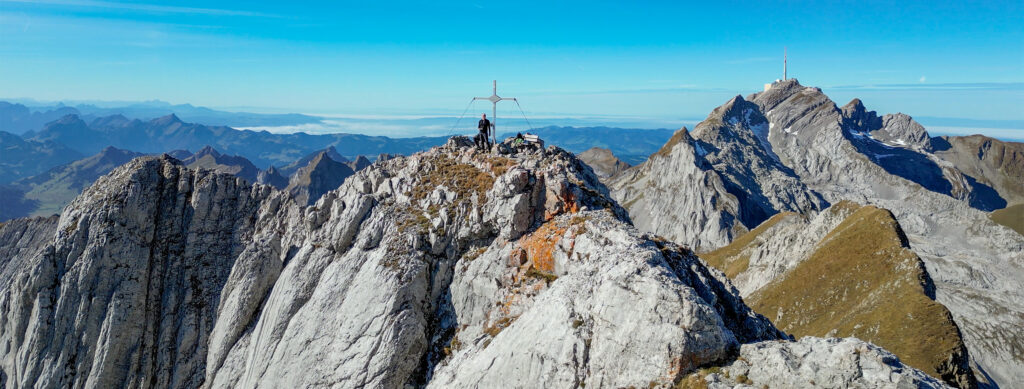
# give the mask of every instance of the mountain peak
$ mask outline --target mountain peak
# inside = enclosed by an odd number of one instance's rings
[[[862,102],[859,98],[855,98],[840,109],[850,128],[855,131],[866,132],[870,132],[879,129],[882,125],[882,119],[878,117],[875,111],[868,111]]]
[[[177,115],[173,113],[166,115],[152,120],[151,123],[158,125],[165,126],[176,124],[181,124],[183,123]]]
[[[66,114],[57,120],[49,124],[67,125],[72,124],[79,125],[77,124],[85,125],[85,122],[80,118],[78,114]]]
[[[211,146],[208,144],[191,156],[195,159],[203,158],[202,157],[207,155],[211,155],[215,158],[218,158],[222,155],[218,151]]]

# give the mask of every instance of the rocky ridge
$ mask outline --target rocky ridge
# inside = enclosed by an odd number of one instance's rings
[[[1024,204],[1024,143],[1016,142],[1006,142],[980,135],[940,137],[932,139],[937,146],[934,154],[943,160],[953,164],[958,169],[968,175],[977,178],[979,182],[992,187],[1010,204]]]
[[[621,174],[610,184],[614,197],[628,209],[635,224],[641,229],[654,232],[678,242],[690,244],[700,252],[723,246],[778,212],[789,211],[804,213],[824,208],[828,203],[804,185],[790,168],[781,163],[768,141],[769,124],[756,105],[737,96],[724,105],[717,108],[690,133],[685,127],[675,134],[663,148],[646,162]]]
[[[711,265],[722,270],[735,282],[748,304],[757,311],[770,317],[779,328],[795,336],[830,336],[855,337],[872,342],[899,356],[904,362],[958,387],[976,387],[976,381],[969,367],[968,355],[958,327],[945,307],[934,301],[935,287],[921,260],[911,249],[899,224],[887,210],[842,201],[811,218],[791,213],[780,213],[727,246],[700,256]]]
[[[920,371],[903,367],[894,355],[872,344],[853,338],[822,338],[806,337],[797,342],[766,342],[742,345],[739,356],[733,363],[721,368],[704,369],[687,377],[679,387],[686,388],[731,389],[736,388],[807,388],[818,387],[841,388],[945,388],[944,384]]]
[[[257,176],[256,183],[272,186],[276,189],[283,189],[287,187],[288,183],[288,179],[283,175],[280,172],[276,167],[272,166],[266,170],[261,170]]]
[[[59,219],[22,219],[0,225],[3,280],[0,293],[0,350],[0,380],[10,387],[219,387],[396,386],[475,387],[489,383],[537,386],[558,383],[594,387],[673,385],[702,366],[728,364],[750,344],[784,337],[763,317],[750,311],[723,273],[707,268],[690,250],[636,230],[590,169],[569,153],[556,148],[512,151],[499,146],[502,155],[476,153],[467,138],[454,137],[445,147],[378,163],[357,173],[309,206],[291,201],[290,194],[209,170],[192,171],[170,157],[142,157],[113,171],[74,200]],[[888,357],[883,365],[842,364],[820,368],[841,377],[910,377],[927,384],[935,382]],[[779,343],[823,353],[832,346],[803,341]],[[745,362],[758,366],[774,357],[749,355]],[[801,355],[789,359],[812,363]]]

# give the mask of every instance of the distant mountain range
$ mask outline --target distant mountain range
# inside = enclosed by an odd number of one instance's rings
[[[190,122],[201,123],[214,126],[234,126],[239,127],[295,125],[320,122],[320,117],[293,113],[283,114],[266,114],[243,112],[227,112],[185,104],[174,105],[169,103],[158,101],[131,103],[115,106],[100,106],[93,104],[81,104],[70,106],[59,104],[48,106],[28,106],[21,104],[0,101],[0,130],[18,134],[41,129],[44,125],[67,115],[78,115],[86,120],[115,115],[146,120],[174,114]]]
[[[98,154],[53,168],[40,174],[18,180],[10,184],[0,184],[0,221],[18,217],[33,216],[47,216],[58,213],[74,198],[101,176],[143,154],[111,147],[107,147]]]
[[[68,115],[48,124],[38,131],[30,131],[23,135],[26,139],[37,142],[52,142],[67,145],[82,154],[94,154],[108,146],[132,150],[145,153],[162,153],[174,149],[197,150],[209,145],[224,153],[240,155],[252,161],[257,167],[284,166],[314,151],[333,146],[343,155],[408,154],[444,143],[445,137],[393,138],[350,134],[335,134],[311,135],[303,133],[285,134],[274,134],[264,131],[239,130],[223,126],[210,126],[182,121],[178,116],[173,114],[146,121],[118,115],[96,118],[89,122],[76,115]]]
[[[286,190],[300,202],[312,204],[328,191],[338,187],[346,178],[371,165],[370,158],[360,155],[350,161],[342,156],[332,147],[316,151],[280,169],[272,166],[264,171],[259,169],[250,161],[243,156],[223,154],[209,145],[194,153],[184,150],[175,150],[166,154],[181,161],[187,168],[209,170],[233,175],[248,182],[269,185],[277,189]],[[0,222],[16,218],[34,216],[48,216],[61,213],[64,207],[97,179],[118,167],[146,154],[107,146],[97,154],[55,167],[45,172],[29,177],[19,179],[8,184],[0,184]],[[392,155],[382,154],[374,158],[378,160],[391,159]]]

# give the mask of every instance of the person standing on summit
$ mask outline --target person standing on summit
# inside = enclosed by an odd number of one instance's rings
[[[478,128],[479,132],[475,140],[476,145],[478,148],[486,150],[490,147],[489,136],[489,132],[491,128],[491,122],[487,119],[486,114],[482,114],[482,116],[478,123]]]

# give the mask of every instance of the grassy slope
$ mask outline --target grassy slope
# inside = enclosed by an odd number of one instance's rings
[[[904,362],[938,378],[942,378],[937,368],[963,345],[959,332],[946,308],[927,296],[924,284],[926,277],[921,260],[904,245],[899,226],[889,211],[866,205],[855,210],[838,226],[822,239],[815,251],[798,266],[746,298],[746,302],[756,311],[772,319],[779,328],[795,336],[823,336],[856,337],[870,341],[896,354]],[[759,244],[758,236],[789,215],[778,214],[728,246],[700,256],[709,264],[734,277],[746,270],[749,260],[749,248]],[[841,207],[858,207],[852,203],[843,202],[835,205]]]
[[[995,222],[1008,227],[1016,231],[1022,235],[1024,235],[1024,203],[1009,206],[1003,209],[994,211],[990,214],[990,218]]]
[[[728,245],[708,253],[700,254],[700,258],[709,264],[725,273],[730,278],[734,278],[739,274],[747,270],[749,263],[750,253],[746,248],[751,247],[756,248],[761,243],[756,238],[776,224],[780,221],[788,217],[798,217],[798,214],[790,212],[783,212],[775,215],[770,218],[751,231],[738,237]]]

